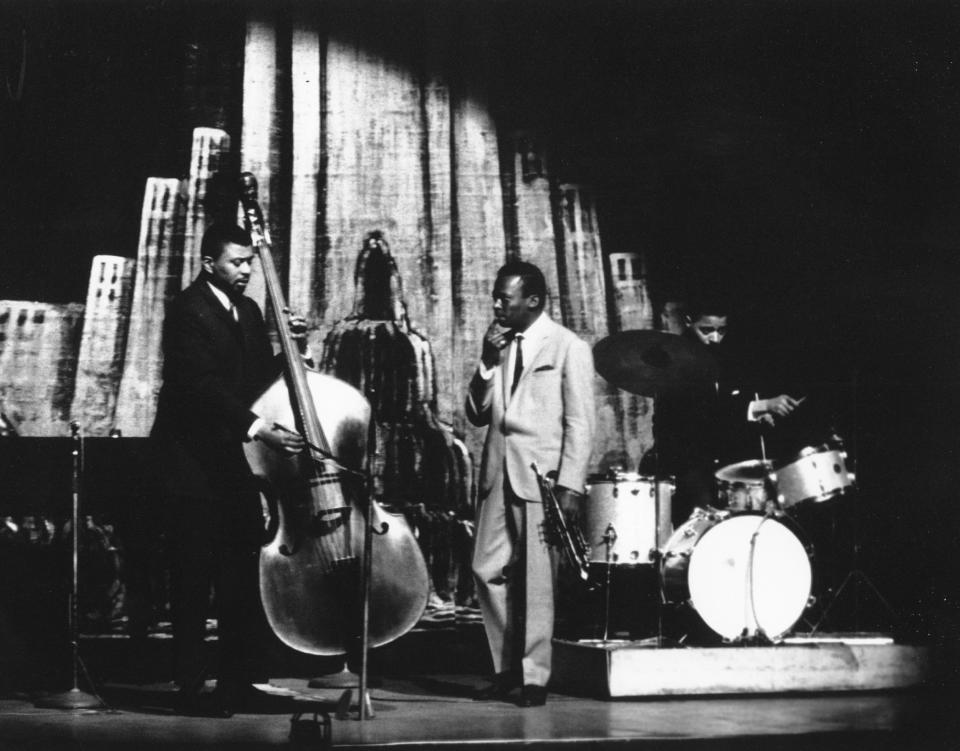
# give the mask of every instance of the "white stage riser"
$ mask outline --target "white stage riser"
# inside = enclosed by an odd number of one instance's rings
[[[562,693],[613,698],[694,695],[800,693],[897,689],[919,686],[930,677],[933,658],[928,648],[889,644],[849,644],[830,642],[801,645],[758,646],[705,648],[658,648],[627,643],[609,644],[585,644],[555,640],[552,686]]]

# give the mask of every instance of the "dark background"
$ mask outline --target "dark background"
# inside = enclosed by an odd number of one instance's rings
[[[856,459],[861,491],[855,500],[864,567],[917,633],[956,636],[960,512],[957,429],[957,240],[960,218],[960,8],[957,3],[788,1],[690,2],[679,0],[567,2],[489,2],[470,6],[489,30],[492,106],[503,131],[518,127],[542,133],[550,148],[554,176],[595,186],[605,251],[643,251],[656,303],[702,289],[721,290],[735,305],[736,336],[775,388],[820,395],[838,406],[840,429]],[[83,301],[90,260],[97,253],[135,256],[144,181],[149,175],[176,176],[186,170],[190,131],[196,123],[198,87],[184,75],[184,55],[221,55],[229,75],[238,76],[236,45],[244,33],[241,5],[209,2],[58,2],[0,3],[1,53],[8,83],[15,88],[21,25],[28,31],[28,66],[22,97],[16,102],[0,87],[0,215],[3,221],[0,299]],[[441,5],[365,4],[362,25],[371,44],[391,48],[422,33],[397,21],[409,7],[426,16],[457,13]],[[237,134],[238,102],[209,106]]]

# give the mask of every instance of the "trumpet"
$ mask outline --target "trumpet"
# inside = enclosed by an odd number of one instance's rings
[[[548,542],[559,548],[584,582],[589,581],[589,548],[579,527],[567,523],[555,494],[552,482],[542,475],[535,461],[531,466],[538,480],[544,512],[544,520]]]

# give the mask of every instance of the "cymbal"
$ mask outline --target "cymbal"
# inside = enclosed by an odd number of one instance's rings
[[[717,363],[706,347],[679,335],[652,330],[628,330],[607,337],[597,342],[593,350],[596,370],[608,382],[631,393],[654,397],[717,381]]]
[[[715,478],[721,481],[734,482],[766,481],[773,469],[773,462],[769,460],[747,460],[723,467],[715,472]]]

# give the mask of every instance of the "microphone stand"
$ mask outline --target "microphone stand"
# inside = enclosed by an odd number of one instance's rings
[[[357,719],[361,722],[375,717],[374,711],[368,688],[369,627],[370,615],[370,597],[372,573],[372,548],[375,535],[380,536],[386,534],[389,529],[389,523],[384,521],[378,529],[374,529],[374,506],[372,473],[368,464],[365,480],[367,502],[364,530],[364,549],[361,566],[360,584],[362,607],[361,613],[360,634],[361,666],[358,684],[358,714]],[[336,716],[339,719],[348,719],[352,696],[352,689],[347,688],[338,700]],[[374,452],[376,447],[376,422],[372,418],[368,430],[368,445]]]
[[[49,695],[37,701],[34,705],[41,708],[64,709],[78,709],[103,708],[103,703],[98,697],[79,690],[79,669],[81,662],[79,654],[78,629],[78,561],[79,539],[79,506],[82,476],[82,441],[79,430],[79,425],[76,421],[70,423],[72,451],[72,526],[71,530],[72,566],[72,586],[69,598],[68,623],[71,652],[72,687],[66,691]]]
[[[369,647],[369,629],[370,587],[372,575],[372,543],[374,535],[385,535],[389,529],[389,523],[384,521],[376,531],[373,527],[374,500],[372,491],[373,483],[369,467],[365,474],[340,464],[336,456],[307,440],[307,447],[335,465],[339,471],[362,478],[367,492],[366,520],[364,530],[364,552],[361,564],[360,581],[361,604],[360,627],[361,672],[357,677],[344,665],[342,670],[331,678],[314,678],[307,683],[310,688],[345,688],[338,700],[336,714],[337,719],[348,719],[352,698],[353,683],[358,683],[359,701],[359,721],[374,717],[374,712],[368,689],[367,671]],[[368,445],[375,446],[373,432],[375,428],[371,421]],[[273,427],[294,434],[300,434],[276,422]]]

